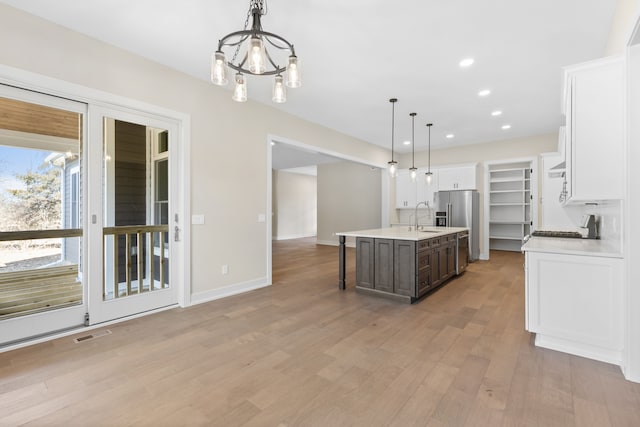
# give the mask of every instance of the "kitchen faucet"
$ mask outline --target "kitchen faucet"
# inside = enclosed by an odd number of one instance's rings
[[[415,228],[416,232],[418,229],[418,207],[422,204],[424,204],[428,209],[429,207],[429,202],[427,201],[422,201],[418,203],[417,202],[415,209]]]

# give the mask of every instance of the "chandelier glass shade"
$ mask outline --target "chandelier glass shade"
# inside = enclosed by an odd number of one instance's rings
[[[228,83],[228,68],[236,72],[234,96],[231,98],[239,102],[244,102],[247,98],[247,89],[244,75],[255,75],[274,76],[272,100],[277,103],[286,102],[286,94],[285,87],[296,88],[301,86],[300,70],[297,57],[295,53],[294,45],[281,36],[262,30],[261,17],[267,14],[266,0],[251,0],[244,29],[230,33],[219,40],[217,50],[212,54],[211,69],[211,83],[222,86]],[[251,19],[251,28],[247,27]],[[241,92],[245,96],[238,96]]]

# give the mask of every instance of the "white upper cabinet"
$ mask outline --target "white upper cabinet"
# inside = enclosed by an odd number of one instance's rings
[[[625,96],[624,61],[622,57],[611,57],[565,68],[564,110],[566,117],[566,182],[568,202],[584,202],[615,199],[623,199],[625,190],[624,173],[624,134]]]
[[[430,207],[434,207],[434,193],[439,190],[437,186],[438,178],[438,171],[432,168],[433,177],[431,185],[427,185],[425,175],[427,168],[419,168],[417,172],[417,177],[414,183],[411,179],[409,169],[400,169],[395,179],[396,183],[396,209],[414,209],[417,203],[428,201]]]
[[[476,180],[477,165],[469,165],[467,166],[438,168],[438,191],[467,190],[473,190],[477,189]]]
[[[396,208],[400,209],[407,208],[415,208],[416,200],[417,184],[411,180],[409,170],[405,169],[398,170],[395,180],[396,182],[396,193],[395,197],[396,201]]]

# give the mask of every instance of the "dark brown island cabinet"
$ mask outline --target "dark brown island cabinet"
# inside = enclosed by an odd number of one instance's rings
[[[389,238],[356,237],[356,290],[363,293],[374,294],[398,300],[403,302],[412,303],[466,269],[468,248],[457,245],[468,245],[467,239],[458,239],[459,232],[418,240],[405,240]],[[457,254],[461,254],[460,260]]]

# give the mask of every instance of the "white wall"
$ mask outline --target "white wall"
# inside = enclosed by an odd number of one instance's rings
[[[274,240],[283,240],[315,236],[317,231],[317,177],[310,175],[274,170],[272,184],[272,200],[273,220],[272,232]]]
[[[607,46],[604,56],[608,56],[618,54],[623,54],[631,35],[637,19],[640,14],[640,0],[618,0],[616,11],[612,23],[608,39]]]
[[[341,162],[337,163],[318,165],[318,225],[317,242],[321,244],[338,245],[338,239],[334,234],[338,232],[351,231],[381,227],[381,196],[382,192],[381,177],[386,171],[351,162]]]
[[[207,223],[193,227],[191,246],[192,293],[197,295],[196,300],[206,300],[215,290],[235,285],[267,281],[267,224],[257,222],[258,215],[267,213],[267,180],[271,173],[267,168],[267,135],[276,135],[379,164],[387,163],[388,151],[255,102],[237,103],[231,100],[230,92],[135,55],[0,3],[0,39],[11,42],[0,43],[0,60],[2,64],[188,114],[191,118],[191,171],[181,171],[191,177],[191,213],[205,215]],[[220,267],[223,263],[229,265],[229,274],[222,276]]]

